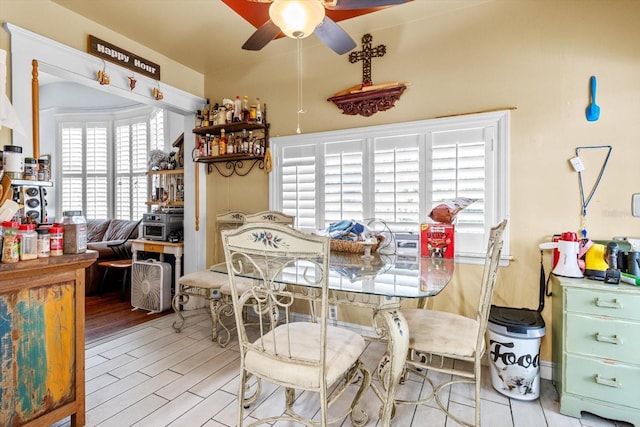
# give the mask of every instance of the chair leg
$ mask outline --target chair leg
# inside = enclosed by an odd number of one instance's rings
[[[474,369],[475,373],[475,427],[480,427],[481,423],[480,421],[481,413],[481,364],[480,360],[476,360]]]
[[[357,368],[362,378],[360,379],[361,383],[359,388],[352,402],[351,407],[350,417],[352,425],[356,427],[362,427],[368,422],[368,415],[366,411],[358,406],[365,392],[369,389],[371,382],[371,373],[360,361]]]
[[[222,294],[220,298],[211,301],[211,313],[213,325],[216,331],[217,342],[220,347],[225,348],[230,341],[231,335],[230,329],[226,326],[222,320],[222,316],[230,317],[233,316],[233,305],[230,296]],[[224,331],[224,335],[217,331],[219,325],[221,328],[220,332]]]
[[[212,341],[216,343],[218,336],[217,330],[218,326],[218,313],[219,299],[215,298],[210,298],[209,303],[209,307],[210,315],[212,323]]]
[[[121,301],[124,302],[125,301],[126,291],[128,287],[129,277],[129,270],[130,269],[126,268],[123,273],[122,284],[121,297]]]
[[[172,300],[172,306],[174,311],[178,318],[174,322],[172,326],[177,333],[181,332],[185,322],[185,318],[181,311],[181,305],[187,304],[189,300],[189,294],[183,294],[183,285],[177,284],[177,290]]]
[[[105,267],[103,277],[99,285],[98,291],[98,295],[102,295],[103,289],[106,282],[107,276],[109,269],[108,267]]]

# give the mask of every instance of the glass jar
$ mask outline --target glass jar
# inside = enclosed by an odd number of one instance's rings
[[[86,252],[87,246],[87,226],[86,221],[82,214],[82,211],[64,211],[63,214],[64,240],[64,254],[77,254]]]
[[[10,178],[15,179],[23,179],[23,162],[22,147],[14,145],[4,145],[3,162],[3,167],[4,171]]]
[[[50,163],[49,159],[38,159],[38,163],[37,178],[40,181],[50,181],[51,177],[50,172]]]
[[[36,229],[37,235],[37,258],[46,258],[50,256],[50,228],[41,227]]]
[[[19,252],[18,231],[19,223],[12,221],[6,221],[2,223],[2,238],[3,242],[2,249],[2,254],[1,263],[14,263],[19,261]]]
[[[28,180],[36,180],[37,176],[37,164],[36,159],[27,156],[24,160],[24,164],[23,179]]]
[[[50,229],[50,235],[49,233],[50,243],[50,256],[62,256],[64,252],[64,238],[63,240],[64,232],[64,227],[59,224],[54,224]]]
[[[20,249],[19,254],[20,260],[32,260],[37,258],[37,235],[34,224],[20,224],[18,233]]]

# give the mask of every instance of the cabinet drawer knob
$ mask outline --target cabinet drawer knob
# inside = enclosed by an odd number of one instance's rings
[[[606,378],[602,377],[598,374],[596,374],[595,377],[595,382],[599,384],[617,388],[622,388],[622,384],[615,378]]]
[[[622,308],[622,304],[616,299],[614,299],[610,301],[601,300],[600,298],[596,298],[595,301],[595,305],[598,307],[609,308],[613,308],[618,309]]]
[[[617,337],[617,335],[610,336],[599,334],[601,333],[596,333],[595,337],[596,341],[614,344],[622,344],[622,339]]]

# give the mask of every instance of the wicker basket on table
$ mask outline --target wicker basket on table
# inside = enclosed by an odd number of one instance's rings
[[[361,241],[355,241],[336,239],[331,239],[330,243],[330,247],[332,251],[345,252],[349,253],[364,254],[365,250],[365,244]],[[371,246],[371,252],[375,252],[382,241],[384,237],[380,235],[376,235],[377,243]]]

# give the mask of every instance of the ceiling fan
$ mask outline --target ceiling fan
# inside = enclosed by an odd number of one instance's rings
[[[412,0],[249,0],[258,3],[271,3],[269,10],[269,19],[257,29],[241,47],[246,50],[260,50],[281,33],[291,38],[298,39],[304,38],[314,34],[324,43],[339,55],[345,54],[355,48],[356,44],[350,36],[332,19],[326,15],[325,10],[336,11],[385,7],[405,3]]]

